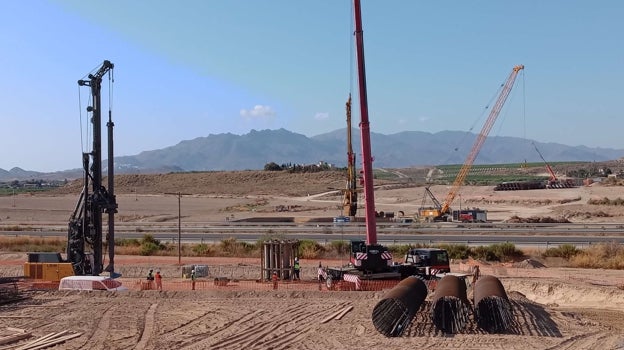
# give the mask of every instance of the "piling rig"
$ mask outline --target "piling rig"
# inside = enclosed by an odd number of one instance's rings
[[[103,186],[102,167],[101,107],[101,86],[104,75],[108,75],[111,82],[114,64],[106,59],[95,73],[89,74],[86,80],[78,80],[78,85],[89,87],[91,94],[91,105],[87,107],[87,112],[92,114],[91,120],[93,132],[93,143],[91,152],[82,152],[84,176],[83,188],[77,204],[70,218],[68,228],[67,259],[72,265],[75,275],[98,275],[104,271],[110,272],[112,278],[114,276],[114,217],[118,207],[114,193],[114,164],[113,141],[113,127],[111,107],[109,108],[107,125],[108,137],[108,159],[107,168],[108,190]],[[103,269],[103,213],[108,214],[108,232],[105,238],[108,245],[109,265]]]
[[[345,216],[354,217],[357,212],[357,190],[356,186],[357,178],[355,164],[355,153],[353,152],[352,143],[351,114],[351,95],[349,95],[346,105],[347,138],[347,182],[346,187],[343,191],[343,215]]]

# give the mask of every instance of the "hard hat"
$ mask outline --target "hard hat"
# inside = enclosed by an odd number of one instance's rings
[[[298,261],[299,260],[298,257],[294,257],[296,258],[293,260]]]
[[[195,269],[194,269],[190,272],[195,272]]]

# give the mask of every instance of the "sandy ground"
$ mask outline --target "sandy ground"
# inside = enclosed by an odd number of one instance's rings
[[[428,302],[424,306],[401,338],[386,338],[375,330],[371,320],[372,309],[387,291],[341,292],[318,290],[318,284],[313,282],[318,261],[302,261],[304,283],[281,283],[276,292],[267,284],[253,281],[260,275],[259,262],[253,259],[184,258],[183,263],[206,264],[212,273],[192,292],[189,281],[183,279],[176,258],[138,257],[118,256],[115,264],[124,275],[122,282],[133,290],[126,292],[35,292],[33,297],[15,304],[0,306],[0,327],[15,327],[27,329],[36,337],[65,330],[83,334],[56,347],[62,349],[358,349],[442,348],[447,349],[624,349],[624,271],[575,269],[552,267],[535,269],[483,264],[481,272],[499,277],[511,299],[515,317],[514,327],[504,334],[487,334],[472,323],[460,334],[446,335],[436,330],[430,320]],[[467,187],[461,190],[461,206],[477,206],[488,210],[490,220],[503,220],[512,216],[565,216],[574,222],[624,222],[624,211],[616,207],[587,205],[587,199],[624,197],[624,187],[591,186],[576,189],[494,192],[491,188]],[[303,196],[282,196],[278,194],[232,195],[208,194],[183,196],[182,215],[184,221],[198,223],[258,216],[282,216],[305,217],[338,215],[340,199],[336,193],[313,193]],[[77,195],[37,196],[20,195],[15,197],[0,197],[0,227],[28,226],[64,228],[77,200]],[[178,198],[170,195],[121,193],[118,197],[120,223],[136,222],[148,225],[177,220]],[[376,190],[377,210],[412,213],[422,204],[423,188]],[[160,268],[165,277],[164,292],[137,290],[148,268]],[[5,276],[20,274],[24,254],[0,253],[0,275]],[[354,306],[342,319],[322,323],[329,315],[347,306]],[[229,286],[214,287],[212,277],[230,277]],[[435,185],[432,190],[442,200],[449,188]],[[467,270],[467,265],[454,264],[453,271]],[[322,261],[324,265],[337,266],[341,261]],[[290,206],[291,210],[286,212],[276,210],[280,206]]]
[[[32,298],[15,304],[0,306],[0,327],[15,327],[30,330],[36,337],[65,330],[83,334],[56,347],[62,349],[356,349],[362,348],[383,349],[427,348],[466,349],[624,349],[624,291],[616,286],[624,283],[624,272],[558,268],[515,268],[496,265],[482,265],[482,273],[498,275],[504,285],[512,305],[515,319],[513,327],[503,334],[489,334],[477,328],[472,320],[460,334],[444,334],[437,330],[429,318],[431,294],[404,334],[398,338],[387,338],[376,331],[371,320],[372,309],[388,290],[355,292],[318,290],[318,284],[313,281],[316,261],[302,261],[304,282],[281,283],[276,291],[268,284],[251,280],[246,284],[234,278],[253,278],[259,274],[259,262],[252,259],[210,258],[185,259],[183,263],[200,263],[210,266],[211,275],[203,280],[210,282],[214,276],[225,275],[235,279],[228,286],[216,287],[211,282],[190,291],[190,282],[179,277],[180,269],[171,258],[141,258],[119,256],[118,263],[126,273],[135,273],[137,278],[127,277],[121,280],[133,290],[125,292],[35,292]],[[151,267],[159,267],[165,276],[164,291],[138,291],[139,274]],[[1,254],[3,274],[19,267],[21,254]],[[321,322],[346,306],[354,306],[342,319]],[[454,264],[452,270],[460,271],[468,266]],[[339,261],[322,261],[327,266]]]
[[[523,217],[538,216],[564,217],[573,222],[624,222],[624,206],[589,205],[587,200],[606,198],[613,199],[624,198],[624,186],[595,186],[553,190],[507,191],[494,191],[492,186],[464,186],[453,203],[453,208],[477,207],[488,210],[488,219],[494,221],[506,220],[515,215]],[[183,223],[221,222],[256,217],[291,217],[304,220],[314,217],[333,217],[341,214],[341,197],[336,190],[292,197],[275,194],[235,195],[208,194],[181,196],[180,207]],[[55,226],[64,229],[78,199],[76,194],[51,195],[24,195],[0,197],[0,227],[20,225],[28,227]],[[126,224],[177,223],[178,199],[177,195],[121,193],[117,195],[119,209],[116,219],[120,226]],[[401,211],[406,216],[413,216],[423,204],[424,192],[423,187],[397,188],[378,188],[375,193],[377,211],[392,212],[398,215]],[[436,197],[442,202],[450,188],[439,185],[430,187]]]

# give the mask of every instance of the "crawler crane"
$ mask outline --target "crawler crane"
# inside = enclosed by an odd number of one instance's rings
[[[425,221],[447,221],[451,214],[450,207],[460,188],[463,184],[480,150],[496,120],[514,84],[516,78],[519,72],[524,69],[524,65],[516,65],[513,69],[505,83],[500,94],[485,123],[475,141],[470,152],[467,157],[457,175],[452,185],[451,189],[448,193],[444,202],[439,208],[419,208],[419,217]],[[434,198],[432,194],[427,187],[428,194]]]

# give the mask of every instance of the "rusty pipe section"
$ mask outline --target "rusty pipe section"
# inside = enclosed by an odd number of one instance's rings
[[[453,275],[445,275],[438,283],[432,300],[431,317],[436,328],[445,333],[457,333],[466,327],[469,317],[470,310],[469,303],[467,296],[466,282]]]
[[[474,287],[475,321],[479,327],[490,333],[500,333],[505,331],[513,325],[514,320],[512,308],[504,288],[499,279],[493,276],[487,275],[479,278]]]
[[[375,327],[379,332],[388,337],[395,337],[400,336],[409,325],[417,312],[423,303],[427,295],[427,287],[422,280],[411,275],[403,280],[387,293],[387,295],[376,304],[373,310],[372,316],[372,320]]]

